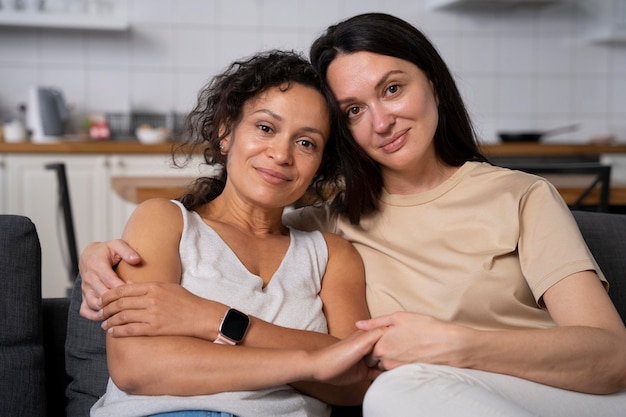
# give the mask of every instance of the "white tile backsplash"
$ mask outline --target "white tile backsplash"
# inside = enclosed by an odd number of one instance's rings
[[[199,69],[208,68],[215,63],[217,54],[218,46],[217,38],[218,34],[216,28],[206,27],[194,27],[188,28],[182,28],[175,31],[174,48],[175,57],[174,59],[175,67],[181,69]]]
[[[496,47],[497,37],[486,35],[463,35],[460,40],[459,52],[460,52],[459,70],[467,73],[488,74],[497,75],[496,68],[497,64],[496,60],[497,54]]]
[[[565,1],[541,7],[501,8],[494,10],[432,10],[428,0],[123,0],[131,29],[121,32],[0,27],[0,120],[13,117],[18,104],[26,101],[29,86],[46,84],[58,86],[77,112],[146,110],[186,112],[194,105],[198,90],[211,76],[234,60],[270,48],[296,49],[307,54],[311,43],[329,25],[358,13],[380,11],[397,15],[422,29],[434,43],[454,74],[481,136],[487,141],[495,140],[497,129],[543,128],[576,122],[582,125],[578,133],[556,137],[552,140],[588,140],[593,134],[616,132],[626,140],[626,47],[593,44],[587,41],[588,30],[600,21],[595,8],[579,6],[586,3]],[[605,5],[610,0],[594,0],[594,4]]]
[[[37,65],[39,58],[38,49],[39,37],[36,32],[26,32],[26,33],[5,28],[0,28],[0,63],[14,63]]]
[[[504,75],[499,77],[496,93],[496,109],[494,113],[504,115],[514,115],[525,116],[530,118],[533,112],[534,96],[534,92],[532,88],[532,79],[528,76],[510,76]]]
[[[572,52],[572,62],[575,72],[579,74],[596,74],[605,76],[609,73],[610,56],[612,49],[605,46],[600,46],[584,42],[578,41]]]
[[[87,55],[86,38],[84,33],[72,31],[53,31],[44,35],[42,34],[38,43],[40,46],[39,54],[40,60],[39,65],[59,64],[76,66],[85,64]]]
[[[108,67],[129,70],[131,59],[131,32],[117,32],[111,33],[93,32],[86,35],[86,64],[91,68]]]
[[[272,30],[279,30],[287,28],[292,29],[303,27],[300,20],[295,17],[300,16],[299,7],[299,1],[269,0],[263,0],[260,5],[259,12],[259,18],[258,23],[263,29],[263,31]]]
[[[130,76],[131,72],[111,69],[90,70],[87,77],[86,98],[87,106],[85,109],[85,114],[93,111],[108,112],[127,112],[131,110],[130,99],[131,101]]]
[[[533,62],[533,72],[539,76],[542,74],[558,74],[561,78],[565,74],[568,79],[573,70],[572,65],[572,38],[566,35],[550,35],[542,34],[534,37]]]
[[[175,96],[174,90],[175,80],[174,74],[168,71],[147,70],[145,71],[135,71],[130,80],[130,86],[132,97],[131,108],[143,112],[167,112],[173,109],[174,98]]]
[[[573,80],[572,84],[573,92],[573,105],[572,112],[575,117],[595,116],[596,117],[606,115],[609,111],[609,87],[605,78],[592,76],[586,77],[582,76]]]
[[[128,13],[130,20],[134,23],[136,23],[170,24],[172,22],[176,3],[171,0],[128,0]],[[196,3],[200,3],[198,0]]]
[[[350,3],[349,0],[340,1],[334,0],[317,0],[313,1],[307,0],[298,0],[298,15],[294,16],[285,16],[285,18],[294,20],[298,22],[300,27],[304,28],[323,29],[340,19],[348,16],[342,13],[342,4]],[[361,12],[367,12],[372,11],[368,1],[359,2],[359,8]]]
[[[564,117],[570,112],[572,100],[572,92],[569,79],[565,78],[550,76],[538,76],[534,78],[532,89],[537,93],[535,94],[533,112],[539,117],[544,116],[553,117],[557,116]]]
[[[244,30],[240,30],[225,28],[219,30],[216,37],[217,43],[217,48],[216,63],[219,68],[224,68],[233,61],[238,60],[243,57],[247,57],[253,54],[260,49],[260,40],[256,29],[252,28]]]
[[[611,88],[609,91],[609,107],[611,111],[611,115],[617,120],[621,120],[624,125],[626,125],[626,75],[619,75],[612,78]],[[626,134],[626,130],[622,133]]]
[[[534,68],[534,53],[535,39],[531,37],[521,37],[508,34],[497,38],[496,47],[496,56],[495,60],[496,66],[496,71],[501,74],[531,74]]]
[[[172,68],[176,59],[176,45],[175,30],[170,26],[148,25],[138,25],[133,27],[131,35],[131,65],[133,69],[142,70],[149,68],[157,68],[161,69]]]
[[[192,0],[177,0],[173,12],[173,21],[174,23],[183,27],[191,25],[206,26],[210,27],[217,23],[218,13],[218,2],[211,0],[206,1]]]
[[[286,29],[266,29],[261,32],[259,42],[259,50],[279,49],[292,50],[302,52],[304,56],[308,56],[308,51],[312,41],[316,34],[311,33],[304,36],[305,40],[301,39],[303,34],[301,31]]]
[[[217,15],[216,24],[223,27],[243,28],[256,27],[259,23],[259,19],[260,9],[264,7],[266,2],[263,0],[215,0],[217,4]],[[276,12],[280,12],[281,4],[276,4]]]

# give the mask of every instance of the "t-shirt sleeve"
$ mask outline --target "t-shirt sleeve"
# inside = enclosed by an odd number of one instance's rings
[[[594,259],[585,242],[574,218],[570,210],[553,185],[546,180],[540,179],[530,185],[529,189],[520,203],[520,235],[518,247],[521,267],[535,298],[539,304],[543,305],[541,298],[547,289],[569,275],[586,270],[592,270],[596,272],[604,285],[608,288],[608,283]]]

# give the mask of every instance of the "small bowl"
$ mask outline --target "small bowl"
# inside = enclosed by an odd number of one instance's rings
[[[144,127],[140,127],[136,129],[136,136],[141,144],[157,144],[161,143],[166,142],[169,136],[169,130],[162,127],[158,128]]]

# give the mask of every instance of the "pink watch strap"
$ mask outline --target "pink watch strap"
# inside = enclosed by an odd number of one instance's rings
[[[218,337],[214,340],[214,343],[218,344],[235,345],[237,343],[232,340],[227,338],[220,333],[218,333]]]

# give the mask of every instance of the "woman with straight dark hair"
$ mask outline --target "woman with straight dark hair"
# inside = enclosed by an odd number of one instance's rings
[[[386,329],[368,359],[370,364],[386,371],[368,389],[363,408],[365,417],[390,416],[623,416],[626,405],[626,329],[606,292],[607,282],[589,251],[566,204],[547,179],[491,165],[479,151],[468,114],[448,68],[426,37],[408,22],[385,14],[374,13],[355,16],[330,27],[311,47],[311,59],[344,122],[340,124],[340,155],[345,183],[332,204],[305,208],[287,214],[285,221],[296,228],[334,231],[353,243],[361,255],[365,267],[367,300],[372,319],[356,323],[361,330]],[[120,240],[91,247],[82,257],[93,260],[81,270],[91,281],[83,287],[88,295],[87,305],[97,308],[91,289],[117,285],[110,268],[98,266],[115,262],[109,252],[125,257],[133,253]]]
[[[336,198],[335,213],[308,207],[289,221],[301,228],[316,221],[318,228],[337,232],[352,242],[362,255],[366,270],[368,304],[373,319],[357,324],[362,329],[387,328],[369,360],[386,371],[370,386],[364,402],[364,416],[533,416],[620,416],[626,408],[626,331],[604,287],[609,286],[585,245],[571,213],[552,185],[542,178],[493,166],[480,153],[468,114],[448,68],[427,38],[411,24],[390,15],[374,13],[355,16],[329,28],[311,47],[311,61],[334,98],[351,134],[342,136],[342,153],[357,156],[342,166],[346,178],[345,191]]]
[[[434,149],[441,160],[451,166],[459,166],[468,161],[487,161],[478,148],[475,138],[474,129],[457,87],[447,66],[434,47],[424,35],[409,23],[389,15],[372,13],[357,16],[328,29],[327,35],[319,38],[312,45],[310,55],[316,69],[323,77],[327,72],[329,65],[340,54],[348,54],[360,51],[395,57],[413,63],[423,71],[432,84],[439,100],[439,119],[433,139]],[[374,211],[378,208],[378,198],[383,186],[382,175],[377,162],[365,156],[363,149],[348,135],[341,136],[349,139],[339,143],[342,156],[351,155],[359,156],[342,165],[347,187],[345,202],[346,214],[357,224],[361,214],[368,213],[370,208]]]

